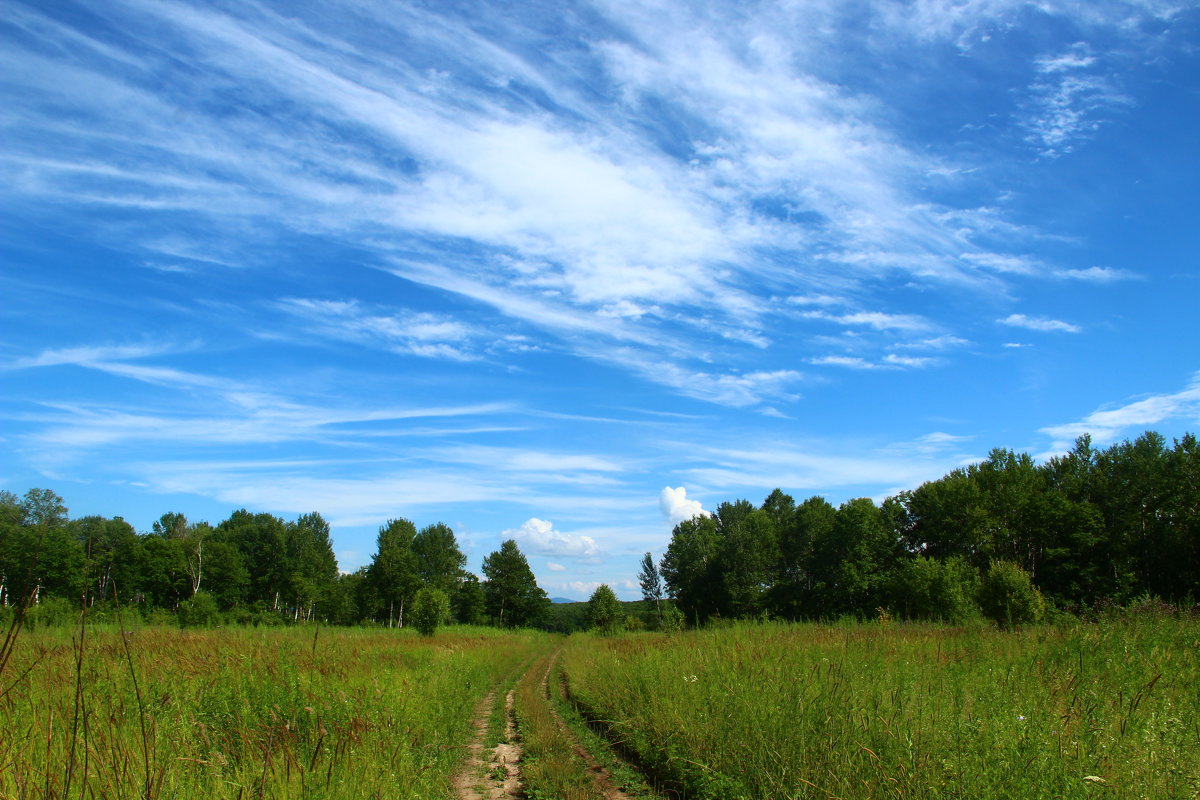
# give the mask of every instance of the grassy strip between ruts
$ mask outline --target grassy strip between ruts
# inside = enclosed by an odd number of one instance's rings
[[[619,797],[650,798],[655,796],[630,767],[619,763],[603,741],[590,732],[576,713],[563,701],[556,653],[542,657],[518,682],[515,693],[515,704],[525,752],[523,774],[527,796],[533,800],[602,800],[615,794],[603,785],[604,779],[591,765],[597,764],[619,788]]]
[[[175,797],[435,798],[449,796],[450,777],[462,761],[462,745],[471,737],[473,709],[488,691],[552,643],[546,634],[501,632],[485,628],[450,628],[429,639],[407,631],[371,629],[232,629],[198,632],[146,627],[130,632],[88,628],[80,648],[81,629],[22,633],[0,679],[0,797],[166,798]]]
[[[566,695],[565,679],[560,661],[556,660],[549,682],[550,699],[557,713],[578,741],[611,776],[612,780],[625,793],[635,798],[645,799],[656,798],[660,796],[652,787],[645,776],[615,752],[611,743],[592,727]]]
[[[575,753],[573,740],[557,721],[545,692],[546,680],[555,655],[547,654],[536,661],[517,682],[514,695],[514,707],[524,751],[522,774],[526,794],[532,800],[594,800],[601,797],[581,758]]]
[[[652,773],[664,777],[689,798],[1026,798],[1196,798],[1200,789],[1200,623],[1191,619],[1160,618],[1111,624],[1037,628],[1011,634],[985,628],[957,629],[934,626],[879,624],[818,625],[748,624],[673,636],[572,637],[561,657],[573,697]]]

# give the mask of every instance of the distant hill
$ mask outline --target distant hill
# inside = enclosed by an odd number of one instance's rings
[[[580,601],[559,597],[554,597],[550,599],[552,603],[560,604],[580,602]]]

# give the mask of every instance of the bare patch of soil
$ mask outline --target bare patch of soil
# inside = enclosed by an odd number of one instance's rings
[[[488,725],[496,699],[494,690],[488,694],[476,708],[473,722],[475,734],[468,748],[469,756],[452,783],[456,800],[503,800],[523,797],[520,767],[522,751],[517,735],[513,710],[513,694],[510,690],[505,698],[506,718],[503,740],[489,752],[485,751]]]

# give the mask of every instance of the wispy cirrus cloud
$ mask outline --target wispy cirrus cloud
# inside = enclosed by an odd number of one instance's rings
[[[730,406],[777,401],[787,369],[774,354],[771,326],[760,324],[768,297],[785,285],[796,303],[828,309],[832,289],[856,289],[897,270],[924,284],[988,285],[1009,253],[995,247],[995,210],[938,204],[916,187],[946,166],[891,131],[878,101],[825,78],[796,46],[821,48],[811,23],[841,24],[838,5],[726,15],[617,3],[602,4],[575,49],[561,52],[528,48],[520,18],[495,17],[488,37],[455,13],[403,6],[384,16],[368,5],[351,5],[337,22],[254,7],[221,10],[175,2],[152,4],[128,0],[106,12],[123,23],[126,39],[107,41],[23,10],[24,37],[10,51],[24,64],[24,82],[6,114],[28,132],[1,158],[12,193],[64,202],[195,214],[213,224],[313,232],[364,247],[403,279],[460,296],[531,324],[588,357],[614,342],[640,351],[612,361],[643,375],[712,375],[714,388],[695,391],[692,379],[656,381],[691,396]],[[380,308],[324,306],[323,334],[423,357],[456,360],[479,359],[478,322],[445,316],[421,318]],[[188,240],[187,226],[168,235],[146,223],[143,248],[160,256],[156,269],[189,270],[244,263],[244,256]],[[903,24],[882,6],[867,9],[876,25],[941,37],[1011,13],[1012,3],[990,3],[945,11],[948,27]],[[930,326],[916,315],[852,311],[814,318],[877,331],[918,331]],[[206,61],[205,72],[171,73],[156,44],[163,40]],[[746,347],[759,351],[750,370],[700,368],[695,355],[720,346],[719,361],[736,364]],[[1044,62],[1045,75],[1084,69],[1086,57]],[[246,100],[214,118],[207,103],[231,91]],[[315,302],[293,297],[288,312],[315,320]],[[68,38],[78,49],[69,61],[49,57]],[[43,143],[69,144],[55,149],[78,156],[50,158]],[[70,109],[49,119],[39,103]],[[421,47],[383,47],[384,41],[420,42]],[[154,41],[154,48],[131,48],[129,41]],[[436,262],[411,255],[436,250]],[[166,69],[172,81],[150,81]]]
[[[892,445],[864,451],[862,455],[842,455],[846,448],[756,443],[741,449],[722,447],[704,448],[703,456],[707,464],[685,470],[690,482],[709,492],[723,493],[742,491],[747,488],[780,487],[790,492],[849,490],[862,486],[886,486],[898,489],[914,487],[959,465],[962,457],[949,453],[951,441],[927,441],[925,447],[911,446],[903,449]]]
[[[1099,61],[1087,44],[1080,42],[1066,52],[1039,58],[1035,62],[1039,78],[1030,86],[1027,115],[1024,124],[1028,131],[1027,140],[1036,146],[1043,157],[1056,157],[1070,152],[1079,141],[1086,140],[1104,124],[1104,114],[1118,108],[1132,105],[1132,99],[1120,91],[1110,77],[1102,73],[1088,72]]]
[[[856,312],[837,315],[819,311],[809,311],[802,314],[804,318],[828,321],[848,327],[865,327],[881,331],[925,331],[932,327],[929,321],[917,315],[901,314],[892,314],[881,312]]]
[[[817,366],[831,366],[859,370],[922,368],[930,367],[943,363],[942,359],[928,356],[904,356],[893,353],[889,353],[877,360],[870,360],[857,356],[835,355],[828,355],[811,358],[808,363]]]
[[[1039,332],[1054,332],[1077,333],[1081,332],[1082,328],[1074,324],[1059,320],[1043,317],[1033,317],[1017,313],[1015,313],[996,321],[1000,324]]]
[[[276,307],[305,321],[307,330],[329,337],[423,357],[467,361],[480,357],[474,352],[484,338],[491,341],[495,339],[455,318],[432,313],[405,310],[391,313],[368,311],[357,300],[335,301],[300,298],[285,298],[275,303]]]
[[[1184,420],[1187,424],[1200,425],[1200,373],[1196,373],[1185,388],[1177,392],[1152,395],[1114,407],[1095,411],[1075,422],[1045,427],[1040,430],[1053,438],[1052,449],[1061,452],[1067,450],[1074,439],[1083,434],[1090,434],[1097,443],[1104,444],[1110,443],[1124,435],[1135,435],[1153,426],[1172,420]]]
[[[1093,266],[1085,269],[1071,269],[1058,272],[1057,276],[1064,279],[1097,284],[1106,284],[1130,280],[1138,280],[1143,277],[1134,272],[1127,270]]]

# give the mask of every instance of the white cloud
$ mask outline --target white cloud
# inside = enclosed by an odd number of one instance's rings
[[[931,327],[929,321],[919,316],[913,315],[891,314],[880,312],[857,312],[841,315],[835,315],[820,311],[812,311],[801,314],[805,318],[829,321],[848,326],[861,326],[883,331],[897,330],[902,331],[917,331],[926,330]]]
[[[936,350],[944,350],[966,346],[972,343],[968,340],[951,335],[943,335],[909,342],[901,342],[890,345],[891,349],[913,349]]]
[[[1105,284],[1128,280],[1137,280],[1142,276],[1130,271],[1105,267],[1093,267],[1085,269],[1074,269],[1061,271],[1056,274],[1062,278],[1092,283]]]
[[[546,568],[553,572],[563,572],[567,570],[566,566],[556,562],[548,561],[546,563]]]
[[[89,366],[106,363],[151,357],[171,352],[173,348],[163,345],[140,344],[142,345],[98,345],[52,349],[45,350],[36,356],[18,359],[10,363],[8,367],[21,369],[65,365]]]
[[[787,302],[794,305],[805,306],[829,306],[842,305],[844,301],[836,297],[825,294],[809,294],[811,295],[791,296],[787,298]]]
[[[843,367],[851,369],[862,370],[878,369],[879,365],[859,357],[828,355],[826,356],[810,358],[809,363],[814,365]]]
[[[1053,73],[1093,66],[1097,60],[1086,43],[1081,42],[1074,44],[1070,50],[1057,56],[1045,56],[1035,59],[1035,65],[1038,71],[1044,73]]]
[[[672,488],[668,486],[663,488],[660,494],[659,501],[660,510],[671,525],[699,516],[710,516],[709,512],[703,509],[699,501],[688,499],[685,487]]]
[[[909,453],[924,456],[935,456],[966,442],[970,441],[975,437],[967,435],[956,435],[938,431],[924,435],[910,441],[895,443],[882,448],[881,452],[902,454]]]
[[[726,494],[751,489],[765,493],[778,486],[790,492],[813,493],[840,493],[851,487],[887,487],[912,488],[926,481],[935,479],[961,464],[962,458],[951,452],[955,443],[939,433],[934,438],[884,446],[871,450],[860,445],[817,443],[805,447],[765,442],[736,447],[712,447],[695,454],[696,461],[705,465],[687,470],[693,483],[704,486],[706,492]]]
[[[542,555],[553,555],[584,559],[593,559],[600,555],[600,550],[595,540],[589,536],[568,534],[555,530],[551,522],[534,517],[529,519],[518,528],[504,530],[500,535],[500,539],[513,539],[524,549]]]
[[[808,363],[819,366],[831,366],[857,370],[924,368],[943,363],[940,358],[917,356],[903,356],[892,353],[888,353],[879,361],[872,361],[856,356],[830,355],[811,358]]]
[[[579,580],[551,584],[552,588],[561,591],[563,594],[571,596],[569,599],[588,599],[595,591],[600,586],[606,584],[598,581],[577,581]]]
[[[1014,314],[996,321],[1001,324],[1013,327],[1017,327],[1040,332],[1059,332],[1078,333],[1082,330],[1079,326],[1062,321],[1041,317],[1030,317],[1023,314]]]
[[[1067,53],[1036,59],[1035,65],[1041,77],[1030,87],[1027,115],[1024,125],[1029,132],[1026,139],[1037,146],[1043,156],[1054,157],[1071,152],[1076,142],[1087,138],[1102,126],[1104,112],[1133,104],[1132,99],[1122,94],[1108,77],[1101,74],[1080,74],[1098,63],[1085,43],[1075,44]]]
[[[1097,443],[1111,443],[1121,436],[1139,433],[1148,427],[1170,420],[1184,420],[1191,424],[1200,424],[1200,373],[1197,373],[1187,387],[1179,392],[1150,396],[1114,408],[1095,411],[1078,421],[1039,429],[1054,438],[1054,447],[1060,451],[1067,449],[1073,440],[1084,433],[1089,433]]]
[[[299,298],[285,298],[274,304],[277,308],[302,319],[308,324],[306,329],[330,337],[417,356],[465,361],[477,357],[470,352],[475,340],[493,337],[449,317],[431,313],[406,310],[394,313],[372,313],[362,309],[357,301],[334,301]]]
[[[902,356],[894,354],[886,354],[883,359],[884,364],[897,367],[916,368],[923,368],[933,366],[942,363],[941,359],[930,357]]]

